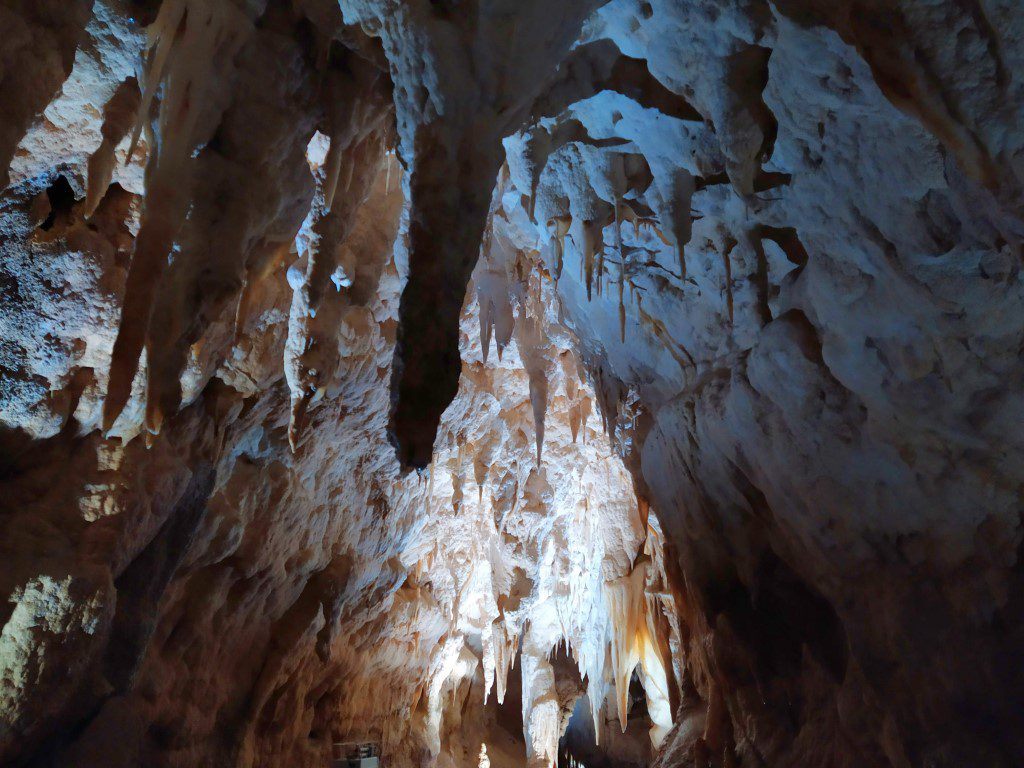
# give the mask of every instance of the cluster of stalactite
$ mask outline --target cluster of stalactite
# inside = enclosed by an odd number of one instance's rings
[[[576,703],[586,699],[594,736],[628,729],[637,680],[645,693],[645,749],[666,765],[956,766],[969,759],[997,768],[1020,763],[1021,651],[1020,410],[1024,232],[1024,15],[1011,0],[763,0],[683,3],[656,0],[0,0],[0,251],[1,439],[12,510],[0,518],[0,544],[10,563],[0,659],[0,756],[66,752],[80,764],[140,707],[159,722],[144,738],[161,761],[204,761],[203,743],[226,761],[319,760],[326,736],[381,739],[405,759],[484,749],[454,735],[457,723],[481,732],[517,685],[525,760],[552,765]],[[185,673],[223,697],[207,714],[188,693],[157,695]],[[260,652],[250,666],[213,627],[223,621]],[[375,730],[353,701],[408,727]]]

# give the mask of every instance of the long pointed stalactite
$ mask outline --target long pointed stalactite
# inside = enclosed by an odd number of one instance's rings
[[[391,431],[402,466],[424,468],[429,461],[440,416],[457,391],[460,363],[457,323],[470,275],[477,262],[493,188],[502,160],[501,140],[526,119],[533,102],[554,75],[597,0],[561,4],[555,7],[537,1],[486,3],[469,12],[455,4],[370,0],[345,11],[355,19],[378,26],[395,79],[422,78],[428,85],[402,91],[396,103],[402,153],[413,166],[410,175],[409,276],[401,304],[392,390],[394,400]]]

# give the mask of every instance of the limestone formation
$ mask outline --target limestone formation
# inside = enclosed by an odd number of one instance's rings
[[[1024,7],[1002,0],[0,0],[0,765],[40,767],[332,766],[350,745],[373,744],[388,768],[1013,768],[1024,763],[1024,361]]]

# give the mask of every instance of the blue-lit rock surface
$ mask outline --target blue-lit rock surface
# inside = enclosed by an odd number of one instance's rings
[[[0,764],[36,766],[325,766],[338,742],[376,742],[389,766],[958,768],[1011,768],[1024,762],[1024,530],[1024,280],[1024,13],[1013,0],[562,0],[0,0]]]

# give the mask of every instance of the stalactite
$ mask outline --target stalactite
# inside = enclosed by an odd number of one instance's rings
[[[625,344],[626,332],[626,313],[624,297],[625,274],[626,270],[625,258],[624,255],[621,262],[620,260],[618,287],[618,303],[620,336],[620,342]]]
[[[628,709],[629,682],[635,667],[640,659],[643,636],[646,632],[646,598],[644,591],[647,572],[647,559],[639,559],[629,574],[606,586],[606,593],[612,636],[611,641],[612,667],[621,729],[625,732]]]
[[[149,34],[150,59],[145,78],[145,88],[132,146],[133,150],[157,87],[166,81],[157,130],[158,142],[152,149],[146,173],[146,202],[128,276],[118,335],[113,350],[103,421],[104,430],[110,429],[128,401],[148,330],[153,304],[172,246],[186,215],[191,197],[194,169],[191,153],[211,135],[225,107],[225,92],[230,84],[234,58],[253,29],[251,18],[230,3],[208,3],[201,0],[174,0],[164,4]],[[159,428],[158,419],[150,416],[151,428]]]
[[[478,258],[494,182],[503,162],[502,140],[524,122],[535,99],[574,44],[584,21],[598,4],[593,0],[557,5],[531,0],[516,4],[515,15],[488,6],[477,13],[448,15],[425,24],[410,23],[417,7],[369,1],[346,11],[348,18],[378,25],[394,78],[419,80],[424,69],[432,72],[429,89],[399,90],[396,102],[403,154],[415,159],[416,171],[410,177],[409,275],[400,304],[397,354],[392,383],[395,396],[389,427],[403,467],[428,464],[437,423],[457,390],[459,373],[458,326],[464,292]]]
[[[0,518],[4,610],[0,630],[0,764],[325,764],[332,739],[380,740],[392,766],[506,759],[462,738],[497,713],[520,664],[531,768],[551,762],[567,695],[586,680],[595,732],[605,739],[612,705],[624,725],[631,676],[643,684],[655,747],[672,725],[672,701],[682,699],[679,743],[660,762],[706,765],[1021,763],[1014,657],[1017,511],[1013,385],[1019,382],[1021,139],[1019,4],[1010,0],[905,2],[648,3],[577,0],[0,0],[0,424],[5,512]],[[607,441],[587,439],[594,397]],[[670,537],[662,543],[656,518],[636,490],[655,500]],[[949,727],[965,711],[985,728]],[[521,370],[502,355],[515,338]],[[471,460],[478,505],[466,487]]]
[[[594,277],[595,261],[595,255],[599,253],[603,255],[604,249],[603,230],[605,225],[599,220],[585,220],[583,224],[583,251],[584,279],[586,287],[588,300],[592,300],[592,289]]]
[[[548,648],[531,634],[524,638],[522,658],[522,669],[523,699],[522,706],[524,735],[526,743],[527,765],[532,768],[553,767],[557,761],[560,732],[559,707],[554,670],[547,656]]]
[[[487,477],[489,466],[482,453],[480,453],[474,459],[473,467],[474,471],[474,479],[478,488],[478,503],[483,504],[483,492]]]
[[[496,653],[493,622],[485,625],[481,631],[481,661],[484,678],[483,705],[486,705],[495,682],[496,670]]]
[[[485,363],[488,359],[491,338],[493,333],[499,360],[501,360],[505,348],[511,340],[515,326],[512,298],[516,291],[513,287],[506,260],[507,256],[506,244],[502,243],[500,248],[496,253],[493,241],[494,236],[492,232],[485,243],[483,260],[476,277],[477,296],[480,308],[480,324],[482,356]]]
[[[629,221],[634,227],[635,235],[639,236],[640,231],[644,229],[652,231],[664,245],[675,248],[675,244],[667,237],[659,226],[657,220],[653,216],[649,215],[649,210],[642,216],[636,209],[636,203],[624,199],[620,201],[619,215],[623,221]]]
[[[101,130],[102,140],[100,145],[90,157],[88,164],[87,192],[83,214],[87,218],[93,215],[110,186],[116,163],[115,151],[118,145],[138,122],[138,112],[141,102],[141,95],[136,78],[132,77],[122,82],[104,107],[104,120]]]
[[[312,201],[313,186],[305,158],[306,147],[314,130],[313,88],[295,83],[287,74],[295,71],[310,76],[301,47],[276,34],[260,29],[253,35],[235,60],[237,75],[232,104],[222,116],[215,145],[205,147],[196,158],[197,175],[202,181],[194,191],[192,209],[179,237],[180,244],[173,262],[169,265],[153,311],[148,342],[147,400],[148,428],[154,433],[165,416],[173,415],[181,404],[181,378],[189,351],[202,345],[207,367],[217,364],[227,353],[226,345],[235,334],[225,335],[220,343],[210,341],[208,331],[219,320],[234,326],[236,332],[247,311],[245,303],[253,287],[283,255],[299,230],[305,210]],[[253,122],[252,115],[270,113],[265,119]]]
[[[520,316],[516,326],[516,336],[518,349],[529,379],[529,390],[535,430],[537,466],[540,467],[544,437],[544,427],[548,396],[548,382],[552,362],[549,358],[547,350],[548,344],[545,337],[542,319],[531,315]]]
[[[651,597],[646,597],[646,630],[643,635],[639,656],[644,675],[643,685],[648,704],[648,714],[652,722],[650,736],[654,749],[660,747],[673,726],[668,670],[665,659],[661,653],[654,612],[651,608]]]
[[[572,217],[568,215],[553,217],[548,223],[549,228],[554,227],[553,239],[555,252],[555,280],[557,282],[561,275],[564,263],[564,256],[565,238],[568,234],[572,224]]]
[[[342,153],[344,170],[337,182],[346,186],[333,207],[326,208],[326,175],[317,194],[321,204],[314,209],[305,275],[300,288],[293,297],[286,348],[285,369],[291,395],[291,410],[289,440],[294,450],[297,445],[308,407],[321,396],[334,375],[338,359],[337,344],[332,338],[348,303],[340,288],[333,288],[331,278],[337,266],[337,254],[351,231],[356,214],[369,194],[385,156],[381,151],[381,138],[387,129],[381,125],[379,113],[363,124],[365,132]]]
[[[580,430],[582,434],[582,441],[584,445],[586,444],[587,428],[588,419],[592,409],[592,402],[590,397],[585,396],[581,400],[579,407],[580,419]]]
[[[691,210],[692,201],[696,188],[696,178],[685,169],[680,168],[676,170],[673,180],[673,195],[670,208],[671,230],[678,256],[678,261],[682,279],[686,280],[687,270],[685,256],[685,249],[692,237],[693,216]]]
[[[579,431],[581,420],[580,406],[578,400],[578,388],[575,381],[567,377],[566,384],[566,396],[569,402],[569,421],[572,440],[575,445]]]

